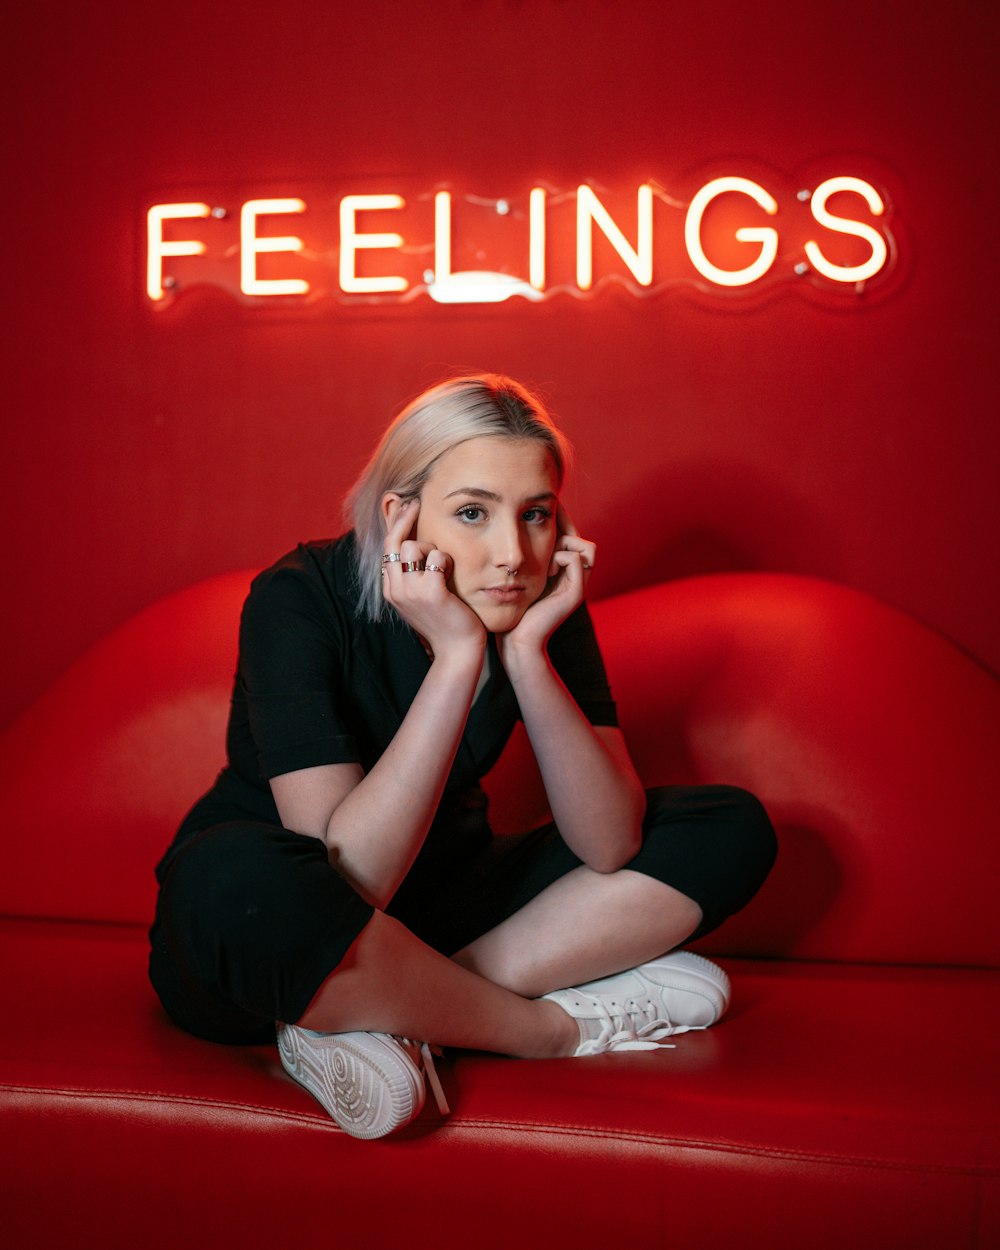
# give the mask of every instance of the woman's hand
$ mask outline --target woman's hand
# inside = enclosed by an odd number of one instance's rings
[[[410,537],[415,531],[420,508],[418,499],[392,505],[384,547],[384,555],[390,558],[382,565],[382,585],[384,598],[422,638],[436,657],[454,649],[477,648],[481,654],[485,644],[485,629],[476,614],[449,589],[448,582],[452,566],[451,556],[430,544]],[[415,570],[410,566],[414,565],[423,566]]]
[[[583,600],[586,585],[595,562],[596,546],[592,541],[581,538],[572,522],[560,505],[558,512],[559,533],[549,570],[549,583],[544,593],[525,613],[515,628],[497,639],[501,657],[516,649],[541,651],[553,632]]]

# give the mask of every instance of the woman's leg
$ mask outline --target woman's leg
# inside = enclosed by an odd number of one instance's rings
[[[580,866],[559,841],[526,898],[511,905],[505,918],[450,959],[419,939],[401,922],[361,904],[327,863],[320,843],[268,827],[227,826],[214,831],[177,862],[162,894],[183,896],[165,909],[163,931],[173,952],[183,951],[193,987],[236,1004],[256,1031],[241,1039],[242,1020],[213,1030],[173,1013],[186,1028],[217,1040],[259,1040],[259,1026],[278,1019],[322,1032],[374,1031],[526,1057],[572,1054],[580,1037],[576,1026],[555,1003],[535,1000],[547,991],[609,974],[650,960],[735,911],[734,895],[750,897],[766,874],[774,835],[758,803],[742,793],[706,788],[692,792],[667,791],[669,802],[651,797],[646,843],[630,867],[606,876]],[[226,937],[214,921],[205,931],[202,906],[189,907],[194,893],[226,905]],[[749,859],[768,862],[756,876],[746,871],[743,827],[756,826],[757,847]],[[357,903],[347,939],[326,919]]]
[[[397,919],[376,911],[333,972],[327,976],[297,1024],[279,1025],[278,1046],[284,1069],[311,1093],[345,1131],[359,1138],[376,1138],[410,1123],[424,1102],[423,1068],[443,1114],[449,1111],[427,1047],[406,1039],[429,1039],[431,1043],[492,1051],[520,1057],[554,1058],[605,1053],[611,1050],[656,1048],[667,1036],[712,1024],[727,1007],[728,978],[706,960],[684,952],[628,976],[629,986],[619,986],[620,978],[585,991],[563,990],[552,1000],[522,997],[463,967],[420,941]]]
[[[548,853],[550,879],[537,893],[494,928],[466,945],[453,956],[460,965],[520,994],[534,996],[613,974],[652,960],[694,936],[708,932],[748,902],[767,876],[776,854],[775,834],[760,802],[744,790],[722,786],[668,787],[650,791],[643,848],[629,866],[613,874],[599,874],[581,865],[561,844],[553,846]]]
[[[400,922],[364,903],[328,863],[325,849],[319,841],[263,824],[236,822],[207,829],[180,852],[163,878],[149,971],[166,1009],[180,1026],[199,1036],[221,1042],[258,1042],[273,1039],[276,1020],[324,1032],[380,1031],[448,1045],[497,1051],[527,1058],[571,1054],[579,1041],[579,1028],[556,1004],[524,999],[464,969],[417,938]]]
[[[424,944],[394,918],[377,911],[334,971],[325,980],[297,1024],[316,1031],[334,1033],[362,1030],[429,1040],[437,1045],[485,1050],[521,1057],[558,1057],[573,1054],[581,1038],[575,1022],[556,1004],[523,997],[465,968]]]
[[[584,866],[576,868],[552,884],[513,916],[454,955],[455,963],[519,994],[534,998],[561,987],[588,982],[645,963],[682,944],[697,930],[703,914],[698,904],[672,887],[628,868],[611,874],[599,874]]]
[[[532,1001],[552,990],[601,978],[650,961],[715,926],[746,903],[764,880],[774,859],[775,838],[760,802],[744,791],[728,787],[674,787],[650,791],[643,849],[626,869],[603,875],[581,865],[558,838],[551,839],[517,871],[529,879],[510,892],[512,903],[505,919],[446,959],[388,916],[375,914],[351,954],[325,982],[299,1023],[323,1031],[367,1029],[427,1038],[438,1044],[492,1050],[521,1056],[572,1053],[574,1037],[548,1031],[566,1022],[540,1016],[536,1009],[553,1005]]]

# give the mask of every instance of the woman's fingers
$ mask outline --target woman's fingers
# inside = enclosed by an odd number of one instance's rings
[[[558,539],[554,553],[550,575],[555,575],[556,566],[567,568],[578,559],[581,568],[584,574],[589,574],[594,565],[596,557],[596,544],[577,535],[565,533]],[[562,555],[569,558],[561,559]]]
[[[593,566],[596,553],[596,545],[591,541],[581,538],[577,529],[561,501],[557,508],[557,524],[559,536],[556,545],[556,552],[564,551],[577,553],[581,559],[583,571],[588,573]]]
[[[567,539],[563,541],[573,544],[567,546],[567,550],[580,556],[582,567],[585,572],[589,572],[594,566],[596,555],[596,544],[590,541],[577,538]]]
[[[439,604],[452,594],[447,584],[452,562],[450,556],[430,543],[407,539],[401,542],[397,551],[386,554],[383,558],[383,592],[386,599],[406,614],[405,607],[419,603],[428,605]]]
[[[391,514],[383,549],[386,554],[399,552],[401,543],[408,538],[415,528],[419,512],[419,500],[413,499],[399,503]]]
[[[419,635],[432,655],[439,655],[444,648],[454,645],[481,645],[485,635],[482,624],[476,615],[453,593],[448,584],[452,562],[448,554],[430,544],[407,539],[400,543],[397,559],[384,564],[382,582],[383,596]]]
[[[439,549],[433,548],[425,555],[425,571],[440,578],[444,584],[450,574],[452,562],[451,557]]]
[[[419,511],[419,500],[408,500],[397,506],[391,517],[383,548],[383,575],[410,574],[423,571],[426,561],[434,549],[432,543],[419,541],[410,536],[414,531]],[[438,567],[443,563],[439,560]]]
[[[410,539],[406,539],[399,543],[398,550],[383,557],[383,566],[404,573],[413,573],[419,571],[423,571],[425,563],[435,549],[431,543]]]
[[[388,526],[384,544],[381,581],[383,596],[417,632],[436,655],[439,644],[466,642],[482,644],[483,626],[475,615],[447,586],[453,561],[450,556],[427,541],[419,541],[414,537],[419,510],[419,501],[411,500],[398,504],[394,502],[387,515]]]

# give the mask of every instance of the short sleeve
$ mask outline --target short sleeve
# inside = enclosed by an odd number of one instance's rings
[[[349,721],[344,675],[350,632],[345,612],[323,583],[301,567],[279,565],[255,579],[242,612],[240,630],[240,666],[238,687],[245,698],[248,726],[256,750],[261,778],[266,780],[287,772],[328,763],[353,763],[359,760],[357,743]]]
[[[618,723],[617,709],[611,692],[605,667],[588,609],[584,601],[553,634],[548,643],[548,654],[556,671],[591,724],[616,727]]]

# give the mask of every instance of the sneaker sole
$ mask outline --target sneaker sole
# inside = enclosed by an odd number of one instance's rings
[[[412,1120],[424,1105],[425,1089],[421,1073],[395,1045],[382,1040],[379,1035],[364,1032],[336,1034],[337,1042],[327,1042],[321,1047],[310,1045],[304,1029],[285,1025],[278,1033],[278,1045],[281,1061],[287,1073],[316,1098],[336,1123],[350,1136],[369,1140],[384,1136]]]
[[[711,1002],[716,1013],[715,1019],[716,1023],[728,1008],[731,995],[731,984],[728,976],[723,969],[708,959],[695,953],[687,951],[677,951],[663,958],[652,961],[642,967],[661,967],[665,965],[683,970],[686,977],[693,977],[702,982],[704,988],[700,991],[691,986],[687,981],[676,988],[702,993]],[[697,1029],[710,1026],[692,1026]]]

